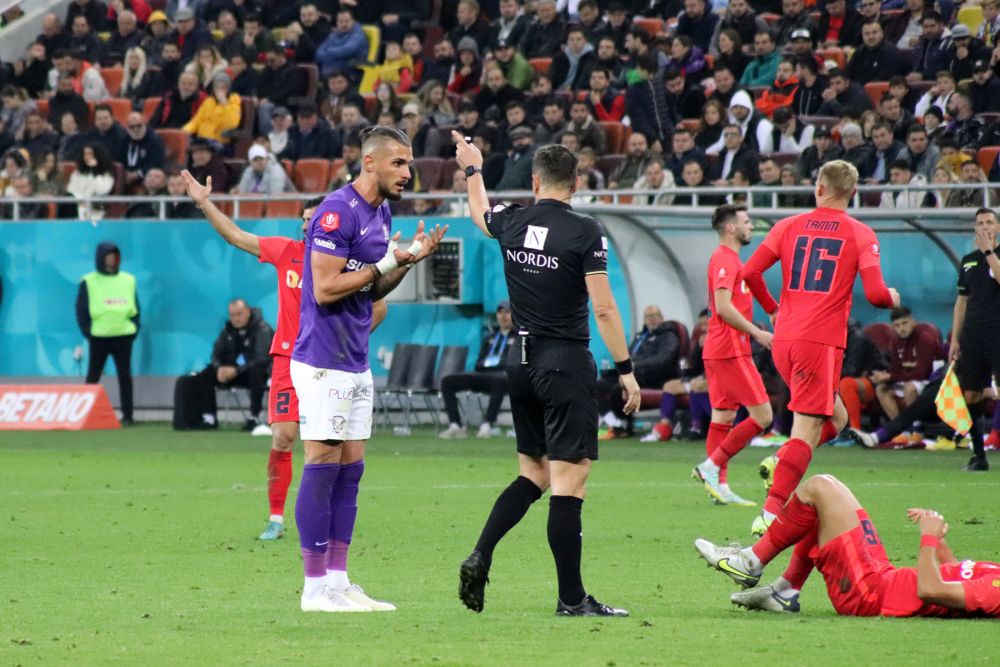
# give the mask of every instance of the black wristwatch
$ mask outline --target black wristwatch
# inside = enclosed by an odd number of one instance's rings
[[[984,256],[989,257],[989,256],[994,254],[994,249],[989,249],[984,251],[983,252]]]
[[[482,169],[471,165],[465,168],[465,174],[467,178],[471,177],[477,173],[482,173]]]

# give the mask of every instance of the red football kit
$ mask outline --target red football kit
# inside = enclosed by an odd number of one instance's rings
[[[299,422],[298,401],[290,376],[290,361],[293,347],[298,333],[301,296],[301,289],[304,255],[304,242],[282,237],[259,237],[260,254],[259,262],[275,265],[278,276],[278,324],[270,350],[273,361],[269,399],[269,423],[284,422]]]
[[[781,260],[782,274],[781,307],[776,322],[772,351],[776,367],[791,390],[790,407],[794,412],[832,416],[846,341],[855,278],[860,272],[867,300],[876,307],[891,308],[892,297],[881,275],[878,239],[870,228],[840,210],[821,207],[807,213],[786,218],[778,222],[744,267],[742,276],[750,290],[768,313],[773,313],[778,306],[764,284],[763,273],[777,261]]]
[[[721,244],[711,256],[708,269],[708,294],[710,317],[702,355],[712,408],[720,410],[735,410],[740,406],[753,406],[768,402],[768,396],[759,373],[752,361],[749,335],[739,331],[724,321],[718,313],[715,302],[715,292],[719,289],[727,289],[731,294],[732,304],[748,321],[752,321],[752,297],[745,283],[740,276],[743,265],[737,252]]]
[[[965,610],[960,610],[924,602],[917,596],[917,569],[913,567],[897,568],[891,564],[876,531],[864,509],[858,509],[858,515],[861,525],[829,541],[821,548],[814,548],[811,555],[826,582],[828,594],[836,611],[843,615],[872,616],[880,615],[901,617],[924,616],[958,617],[981,616],[1000,618],[1000,564],[968,560],[939,565],[942,581],[962,583],[965,595]]]

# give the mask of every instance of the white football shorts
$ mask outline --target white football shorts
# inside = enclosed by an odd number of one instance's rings
[[[326,441],[367,440],[371,437],[374,400],[374,385],[370,369],[360,373],[318,368],[293,360],[290,365],[291,379],[299,400],[300,434],[302,440]]]

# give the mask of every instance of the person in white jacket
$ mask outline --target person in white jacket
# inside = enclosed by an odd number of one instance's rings
[[[95,221],[103,219],[104,215],[103,206],[91,203],[91,198],[109,195],[115,186],[115,166],[105,148],[99,144],[85,144],[76,162],[76,169],[72,174],[67,185],[67,192],[78,200],[78,214],[80,219]]]
[[[740,90],[733,94],[728,110],[729,121],[740,126],[744,143],[755,149],[761,154],[769,154],[774,152],[772,133],[774,127],[770,120],[756,109],[751,95],[746,90]],[[720,135],[719,140],[705,151],[708,154],[719,154],[724,147],[723,139]]]
[[[887,209],[915,209],[927,207],[934,207],[934,197],[930,191],[923,189],[912,189],[904,191],[883,192],[881,195],[880,208]],[[890,165],[890,184],[895,185],[928,186],[927,180],[921,173],[914,174],[906,160],[897,160]]]
[[[674,197],[673,191],[675,184],[672,172],[664,167],[663,162],[657,157],[648,162],[641,177],[635,182],[633,189],[656,191],[651,194],[636,196],[636,202],[652,205],[669,205],[673,203]]]
[[[269,195],[296,191],[282,165],[261,144],[255,144],[249,149],[248,156],[249,164],[245,169],[235,191],[242,193]]]

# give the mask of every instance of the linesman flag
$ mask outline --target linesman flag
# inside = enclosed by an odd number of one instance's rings
[[[942,382],[935,399],[935,405],[938,416],[958,433],[963,436],[968,433],[972,425],[971,415],[964,399],[963,393],[957,377],[954,371],[954,364],[951,364]]]

